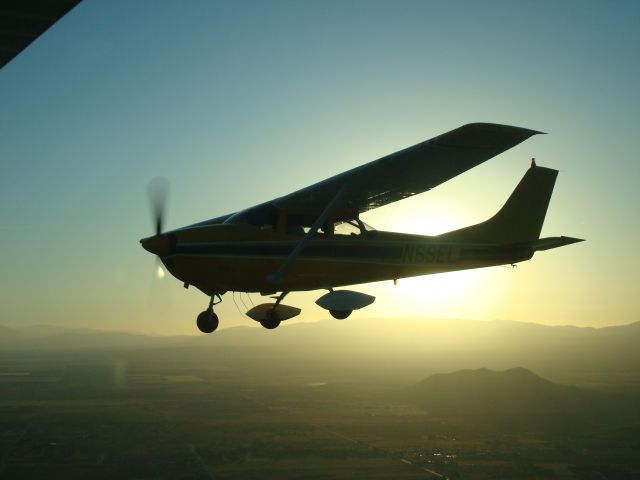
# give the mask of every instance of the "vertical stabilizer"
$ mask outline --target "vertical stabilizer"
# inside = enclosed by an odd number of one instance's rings
[[[539,238],[558,172],[557,170],[542,167],[532,166],[524,176],[500,211],[490,219],[479,224],[443,234],[441,238],[458,241],[499,244],[508,244],[530,242]]]

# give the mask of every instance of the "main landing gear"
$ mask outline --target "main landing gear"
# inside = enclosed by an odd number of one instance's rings
[[[274,313],[270,311],[269,318],[260,321],[261,326],[267,329],[273,329],[277,328],[280,324],[281,323],[279,319],[275,318]]]
[[[329,310],[330,314],[335,318],[339,320],[341,320],[345,319],[351,315],[352,311],[353,310]]]
[[[270,329],[274,329],[278,327],[281,322],[275,310],[284,298],[289,292],[283,292],[278,297],[273,307],[267,312],[266,317],[268,317],[259,321],[259,322],[263,328]]]
[[[221,302],[222,300],[219,294],[214,294],[211,298],[207,309],[199,314],[197,318],[197,325],[199,330],[204,333],[211,333],[215,331],[219,324],[219,320],[217,315],[213,312],[213,306]],[[216,297],[218,301],[213,301]]]

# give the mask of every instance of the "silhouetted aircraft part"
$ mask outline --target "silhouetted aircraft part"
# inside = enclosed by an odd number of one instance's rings
[[[7,64],[55,23],[78,4],[81,0],[3,0],[0,4],[0,69]]]
[[[280,295],[276,297],[271,297],[276,299],[276,301],[274,306],[274,310],[280,305],[282,301],[290,292],[288,291],[283,291]]]
[[[300,255],[305,247],[321,226],[326,222],[328,218],[340,204],[348,190],[348,184],[342,184],[335,195],[313,224],[302,240],[301,240],[275,273],[267,276],[267,280],[271,283],[276,284],[280,284],[293,261]]]
[[[192,285],[212,298],[209,307],[197,320],[201,331],[215,331],[213,305],[227,291],[272,295],[281,292],[274,302],[252,307],[246,314],[269,330],[300,314],[300,309],[281,304],[282,299],[291,291],[331,290],[316,302],[339,320],[371,304],[375,297],[353,291],[332,289],[351,285],[402,278],[460,270],[512,264],[531,259],[534,253],[582,241],[571,237],[539,238],[558,172],[532,164],[498,213],[485,222],[435,236],[417,235],[375,230],[359,219],[360,213],[427,190],[477,165],[540,132],[511,126],[478,123],[470,124],[272,201],[167,232],[163,231],[168,187],[162,183],[149,189],[156,234],[141,240],[142,246],[159,257],[167,271],[185,284]]]
[[[246,315],[260,323],[264,328],[271,329],[277,328],[280,325],[281,321],[287,320],[300,314],[301,310],[298,308],[281,304],[282,300],[288,295],[289,291],[285,291],[276,297],[271,297],[276,299],[276,302],[272,304],[268,303],[255,306],[246,313]]]
[[[147,185],[147,193],[154,227],[156,235],[141,240],[141,244],[146,250],[155,255],[155,275],[158,280],[164,279],[166,275],[165,270],[166,266],[163,261],[162,257],[168,255],[171,248],[170,241],[170,236],[162,234],[163,224],[168,196],[168,180],[158,176]],[[188,282],[184,282],[184,287],[188,289]],[[201,324],[199,320],[198,326],[202,332]]]
[[[263,328],[270,330],[277,328],[280,325],[281,321],[275,318],[273,318],[269,319],[263,320],[259,322]]]
[[[273,320],[280,322],[293,318],[301,313],[301,309],[287,305],[281,304],[276,305],[275,303],[264,303],[256,306],[247,311],[246,315],[258,322],[267,322]]]
[[[349,290],[337,290],[327,293],[315,301],[317,305],[329,311],[332,316],[337,319],[345,319],[351,314],[353,310],[357,310],[366,307],[374,302],[375,297],[367,294]]]
[[[163,235],[162,234],[149,237],[145,238],[140,241],[144,249],[156,255],[160,258],[163,256],[167,255],[171,252],[170,237],[167,235]]]
[[[498,243],[503,245],[510,244],[514,247],[530,248],[529,243],[539,238],[558,172],[557,170],[541,167],[532,167],[526,171],[525,175],[516,187],[503,207],[490,219],[484,222],[457,230],[439,235],[438,238],[467,242],[475,242],[485,244]]]
[[[218,316],[214,313],[212,307],[200,313],[197,318],[197,326],[199,330],[203,333],[211,333],[216,330],[219,324]]]
[[[471,123],[434,138],[355,168],[275,200],[275,205],[280,208],[300,209],[305,208],[320,210],[328,203],[343,184],[348,183],[350,187],[345,202],[353,212],[361,213],[429,190],[515,146],[532,136],[543,132],[511,126],[485,123]]]
[[[584,241],[584,239],[580,239],[571,237],[563,236],[558,237],[551,237],[541,238],[537,240],[527,243],[526,246],[536,251],[542,251],[560,247]]]
[[[216,330],[219,324],[219,320],[213,309],[214,306],[221,303],[222,299],[220,294],[214,294],[210,296],[208,308],[197,316],[196,323],[199,330],[203,333],[211,333]]]
[[[163,177],[156,177],[147,185],[147,192],[154,226],[156,235],[160,235],[162,233],[163,229],[169,192],[169,183],[167,179]]]

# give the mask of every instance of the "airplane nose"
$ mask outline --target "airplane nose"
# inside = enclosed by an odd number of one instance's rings
[[[167,235],[161,235],[163,234],[145,238],[140,240],[142,247],[149,252],[159,256],[163,256],[168,254],[170,249],[169,239],[168,239]]]

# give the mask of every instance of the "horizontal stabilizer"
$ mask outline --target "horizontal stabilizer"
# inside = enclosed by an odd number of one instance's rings
[[[294,317],[301,313],[301,309],[283,304],[278,304],[276,308],[276,303],[266,303],[255,306],[245,314],[257,322],[272,320],[284,321]]]
[[[535,251],[542,251],[584,241],[584,239],[572,238],[574,237],[559,236],[561,237],[553,237],[541,238],[532,242],[528,242],[522,245],[523,246],[531,248]]]

